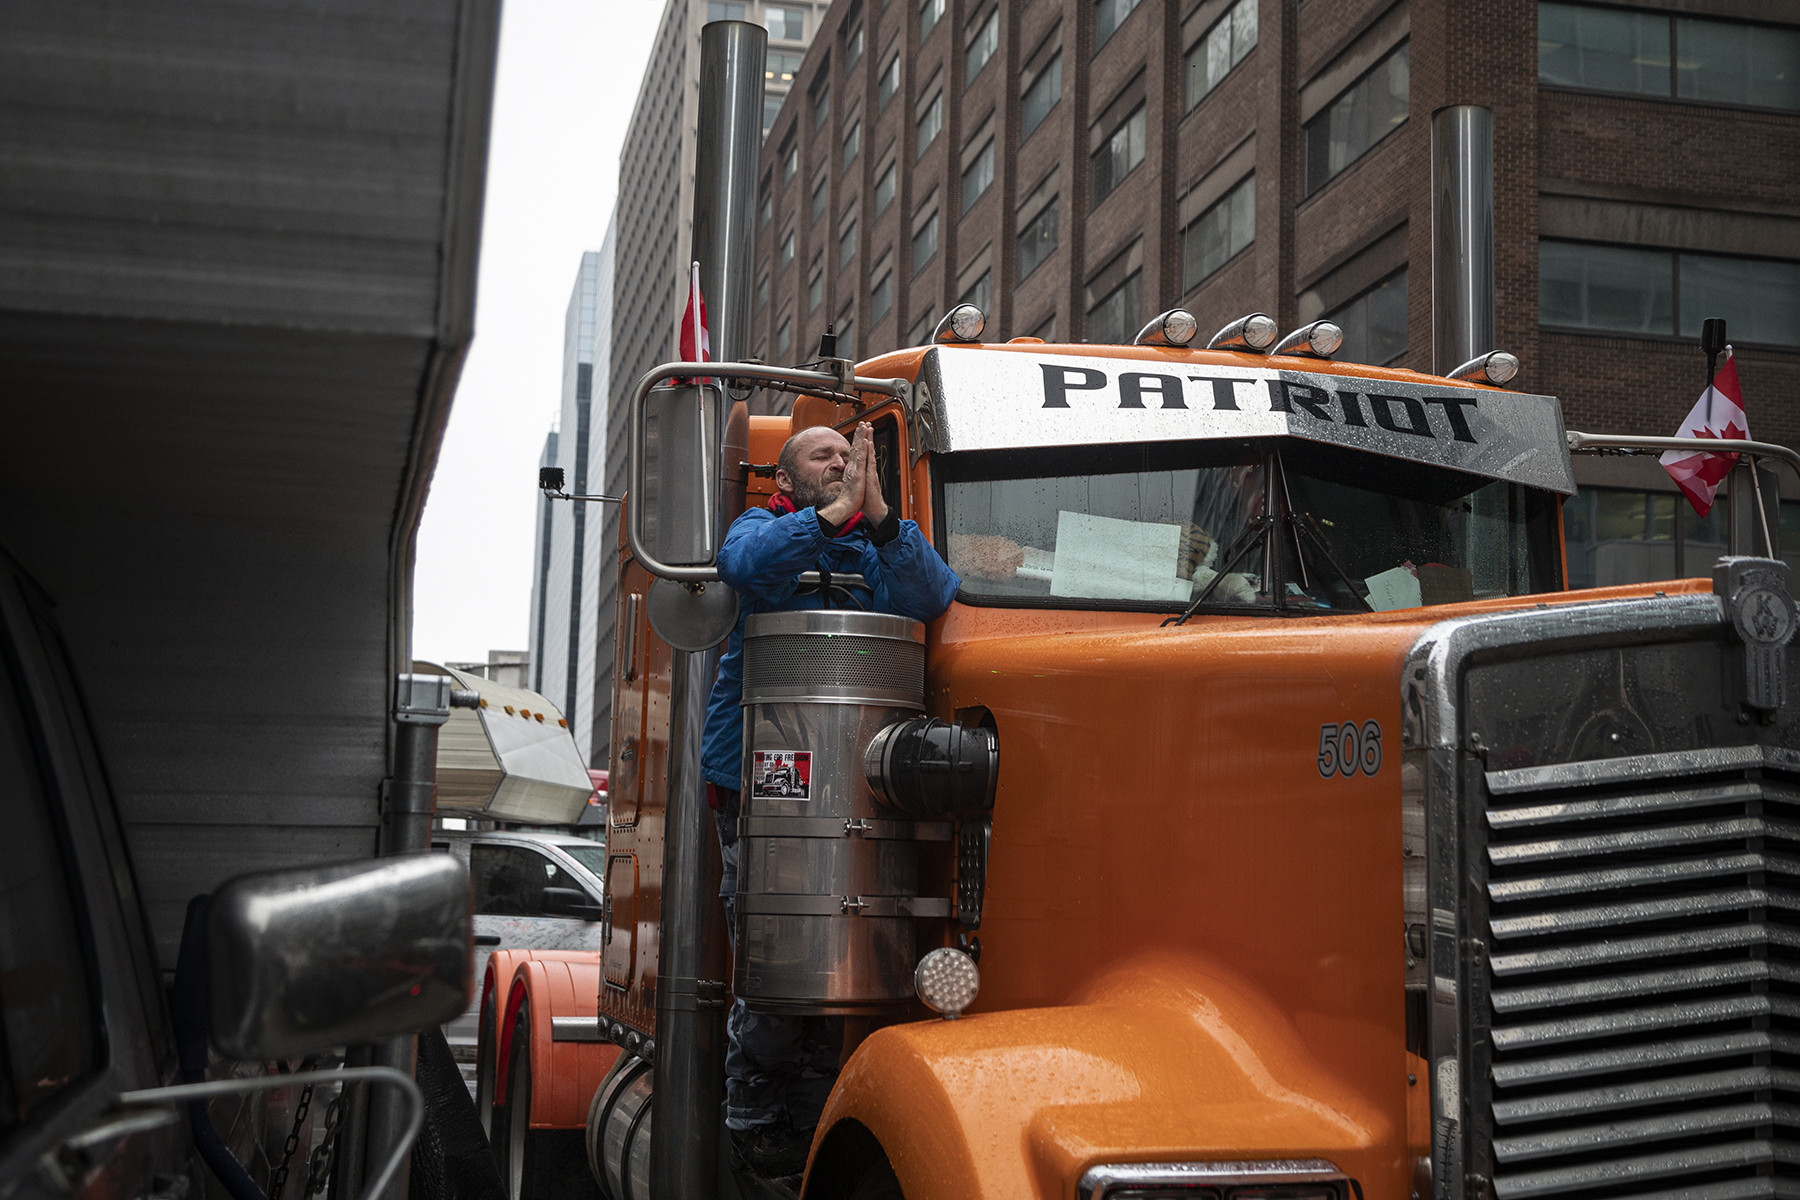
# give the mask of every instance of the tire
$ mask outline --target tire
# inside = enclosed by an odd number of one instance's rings
[[[511,1034],[505,1102],[494,1106],[494,1126],[490,1138],[500,1170],[500,1178],[508,1200],[599,1200],[598,1188],[588,1168],[584,1129],[535,1130],[530,1127],[532,1091],[530,1001],[528,997],[520,1006]]]
[[[850,1193],[849,1200],[904,1200],[903,1191],[892,1166],[886,1155],[881,1155],[864,1173]]]
[[[491,1145],[494,1139],[494,1114],[496,1106],[494,1092],[497,1069],[499,1005],[497,999],[487,998],[478,1019],[478,1037],[475,1103],[478,1120]]]

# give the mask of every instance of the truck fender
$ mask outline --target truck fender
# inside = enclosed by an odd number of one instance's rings
[[[870,1035],[848,1059],[824,1111],[803,1192],[806,1200],[842,1200],[872,1162],[872,1146],[890,1161],[907,1200],[1014,1200],[1028,1191],[1041,1200],[1072,1200],[1081,1173],[1100,1163],[1127,1161],[1224,1161],[1317,1158],[1331,1160],[1373,1195],[1404,1194],[1400,1160],[1390,1151],[1404,1134],[1382,1107],[1321,1068],[1275,1004],[1223,971],[1179,956],[1157,956],[1112,971],[1068,1006],[1005,1011],[885,1027]],[[1403,1044],[1394,1041],[1395,1098],[1400,1100]]]
[[[597,952],[517,949],[492,952],[484,973],[481,1015],[482,1028],[487,1029],[490,1018],[497,1015],[492,1038],[494,1061],[481,1066],[491,1073],[493,1091],[488,1103],[503,1103],[507,1090],[512,1037],[518,1014],[528,999],[533,1033],[533,1114],[563,1113],[553,1076],[561,1065],[564,1085],[580,1088],[580,1078],[594,1069],[589,1059],[603,1060],[593,1085],[617,1057],[617,1048],[603,1043],[552,1043],[552,1019],[557,1016],[597,1016],[600,958]],[[585,1126],[587,1100],[591,1100],[591,1088],[576,1118],[568,1125],[547,1126],[560,1128]],[[525,969],[536,963],[543,969],[535,973]]]
[[[601,962],[598,953],[534,953],[515,967],[507,1010],[514,1021],[522,1007],[527,1012],[530,1032],[531,1076],[530,1127],[534,1129],[585,1129],[593,1096],[620,1053],[618,1046],[598,1041],[555,1041],[553,1032],[555,1017],[596,1018],[598,1011]]]

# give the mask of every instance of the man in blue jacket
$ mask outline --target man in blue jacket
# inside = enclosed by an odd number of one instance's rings
[[[862,422],[851,442],[829,427],[810,428],[792,436],[780,452],[774,481],[778,490],[766,509],[747,511],[730,528],[718,558],[719,574],[739,593],[741,610],[712,690],[703,743],[703,768],[720,838],[725,871],[721,889],[731,918],[735,892],[743,720],[741,711],[744,622],[752,613],[825,608],[825,598],[815,589],[801,593],[798,575],[808,571],[861,575],[873,591],[868,608],[930,622],[947,610],[960,582],[911,520],[901,521],[881,493],[870,424]],[[770,1179],[801,1173],[815,1128],[837,1073],[843,1038],[842,1018],[790,1017],[750,1012],[740,999],[728,1017],[727,1116],[734,1165]]]

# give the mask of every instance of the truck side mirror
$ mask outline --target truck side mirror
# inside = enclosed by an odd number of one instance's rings
[[[466,1010],[471,994],[471,892],[467,868],[452,854],[427,853],[247,875],[226,883],[214,893],[208,917],[210,1027],[214,1044],[229,1057],[251,1061],[288,1058],[340,1045],[362,1043],[446,1022]]]
[[[602,906],[593,904],[587,894],[576,888],[546,887],[542,890],[540,904],[541,910],[545,915],[574,917],[593,921],[601,919],[603,912]]]
[[[709,383],[651,388],[644,397],[640,468],[633,473],[632,506],[641,544],[655,562],[675,567],[711,568],[718,554],[720,527],[720,440],[724,425],[724,397],[720,388]]]

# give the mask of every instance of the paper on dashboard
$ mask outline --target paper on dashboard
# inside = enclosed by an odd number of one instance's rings
[[[1179,525],[1139,522],[1060,510],[1050,592],[1054,596],[1162,601],[1186,601],[1191,595],[1193,583],[1177,576],[1181,529]]]

